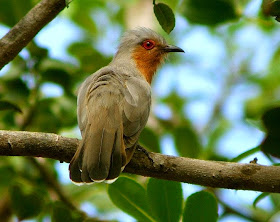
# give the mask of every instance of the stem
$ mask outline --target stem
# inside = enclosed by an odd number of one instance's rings
[[[251,155],[259,151],[260,150],[260,146],[258,146],[253,148],[249,150],[248,150],[245,152],[239,155],[231,160],[233,162],[238,162],[243,159],[249,156],[250,155]]]

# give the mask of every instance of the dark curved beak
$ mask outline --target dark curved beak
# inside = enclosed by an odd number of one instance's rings
[[[165,52],[184,52],[184,50],[176,46],[170,45],[165,46],[163,49]]]

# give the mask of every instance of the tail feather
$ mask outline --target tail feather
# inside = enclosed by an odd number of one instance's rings
[[[118,177],[121,172],[121,169],[123,165],[125,154],[124,156],[125,151],[121,127],[120,127],[115,130],[103,128],[102,130],[94,129],[89,130],[84,132],[84,137],[75,155],[71,161],[69,166],[70,174],[70,178],[73,182],[80,183],[101,182],[105,180],[112,180]],[[85,135],[89,133],[91,135]]]
[[[89,144],[87,151],[85,154],[86,161],[83,163],[83,167],[86,168],[90,178],[94,181],[102,181],[106,179],[109,173],[111,159],[112,151],[115,139],[114,136],[115,136],[115,132],[110,132],[103,128],[102,131],[101,136],[95,136],[94,135],[93,140],[99,138],[99,143],[94,142]],[[82,176],[84,172],[83,170],[82,174]]]
[[[121,131],[122,130],[118,129],[115,135],[115,139],[113,148],[112,152],[110,169],[108,177],[107,176],[106,180],[113,180],[118,177],[121,172],[122,162],[122,157],[121,150],[124,149],[123,144],[123,140],[122,136]]]
[[[78,183],[82,183],[83,181],[81,177],[81,165],[79,164],[81,159],[80,157],[81,157],[80,153],[83,153],[83,148],[84,150],[83,143],[81,142],[78,148],[78,150],[75,154],[70,163],[69,168],[70,174],[70,178],[73,182]]]
[[[127,157],[124,142],[123,133],[124,135],[123,120],[123,112],[121,103],[122,99],[120,92],[112,86],[106,85],[104,89],[100,86],[91,90],[85,95],[83,90],[79,93],[78,102],[78,120],[82,135],[82,141],[75,155],[71,161],[69,168],[70,172],[70,177],[72,181],[80,183],[99,182],[106,180],[112,180],[118,177],[123,168],[127,163]],[[88,90],[88,88],[83,88],[84,90]]]

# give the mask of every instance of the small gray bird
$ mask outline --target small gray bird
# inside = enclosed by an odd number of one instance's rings
[[[70,178],[74,183],[87,183],[107,181],[114,181],[131,159],[135,150],[139,136],[145,126],[149,116],[151,101],[151,89],[150,85],[154,74],[161,63],[169,52],[184,52],[181,48],[174,46],[168,45],[163,37],[151,30],[146,28],[137,28],[139,29],[127,31],[122,38],[118,50],[111,63],[88,77],[82,84],[78,93],[78,105],[77,109],[78,117],[78,123],[82,136],[82,140],[69,166]]]

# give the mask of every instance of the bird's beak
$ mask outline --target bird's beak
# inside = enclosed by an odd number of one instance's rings
[[[163,49],[165,52],[184,52],[184,50],[176,46],[170,45],[165,46]]]

